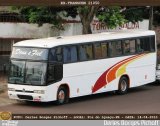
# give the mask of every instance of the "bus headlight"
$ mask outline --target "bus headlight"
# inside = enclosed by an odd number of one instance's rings
[[[15,89],[13,88],[8,88],[8,91],[15,91]]]
[[[44,94],[46,92],[43,90],[34,90],[34,93],[40,94]]]

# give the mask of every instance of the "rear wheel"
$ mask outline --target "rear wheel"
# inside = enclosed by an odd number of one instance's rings
[[[58,90],[57,95],[57,104],[60,105],[67,103],[69,98],[68,94],[68,90],[64,87],[60,87]]]
[[[129,86],[129,82],[128,78],[124,77],[121,77],[120,82],[119,80],[119,85],[117,93],[120,94],[126,94],[128,90]]]

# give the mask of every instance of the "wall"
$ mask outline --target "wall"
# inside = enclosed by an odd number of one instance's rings
[[[80,22],[74,21],[71,23],[65,23],[64,26],[65,30],[61,31],[60,31],[55,28],[51,28],[51,25],[48,24],[44,24],[41,28],[40,26],[39,28],[37,24],[19,23],[0,23],[0,29],[4,29],[0,31],[0,38],[39,38],[50,37],[62,35],[61,36],[73,35],[82,34],[82,26]],[[115,29],[111,30],[106,27],[103,23],[99,23],[98,20],[94,20],[91,24],[91,28],[93,33],[101,32],[110,31],[116,30],[121,28],[122,27],[118,27]],[[143,22],[139,22],[135,24],[131,23],[126,24],[122,26],[123,28],[134,29],[148,29],[148,20],[144,20]]]
[[[116,27],[118,28],[113,29],[109,29],[104,23],[100,23],[99,21],[95,19],[95,21],[94,19],[91,25],[92,31],[94,33],[104,32],[111,31],[115,31],[123,28],[128,29],[139,29],[148,30],[149,22],[149,20],[143,20],[142,22],[130,23],[132,22],[128,23],[127,23],[121,26]]]
[[[51,30],[48,24],[43,25],[43,27],[39,27],[35,24],[19,23],[0,23],[0,29],[2,29],[4,30],[0,32],[0,37],[3,38],[37,38],[46,37],[50,36]]]

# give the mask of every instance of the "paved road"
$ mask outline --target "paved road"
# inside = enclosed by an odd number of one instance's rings
[[[12,111],[10,112],[20,114],[20,113],[35,114],[64,114],[114,114],[121,114],[125,113],[126,114],[145,114],[150,113],[155,114],[160,114],[160,84],[149,84],[149,85],[136,88],[132,89],[129,90],[128,94],[124,95],[117,95],[112,92],[95,95],[78,98],[71,99],[69,103],[64,105],[58,106],[53,102],[49,103],[21,103],[19,102],[7,104],[5,106],[3,105],[0,106],[0,111]]]

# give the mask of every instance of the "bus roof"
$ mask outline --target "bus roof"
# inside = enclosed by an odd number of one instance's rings
[[[155,35],[155,33],[154,31],[146,30],[119,30],[121,31],[110,32],[106,32],[94,34],[81,35],[71,36],[63,36],[47,38],[37,39],[26,40],[19,42],[15,44],[14,45],[14,46],[25,47],[29,47],[50,48],[61,45],[74,44],[79,43],[92,42],[101,41],[110,40],[119,39],[128,38],[144,36]]]

